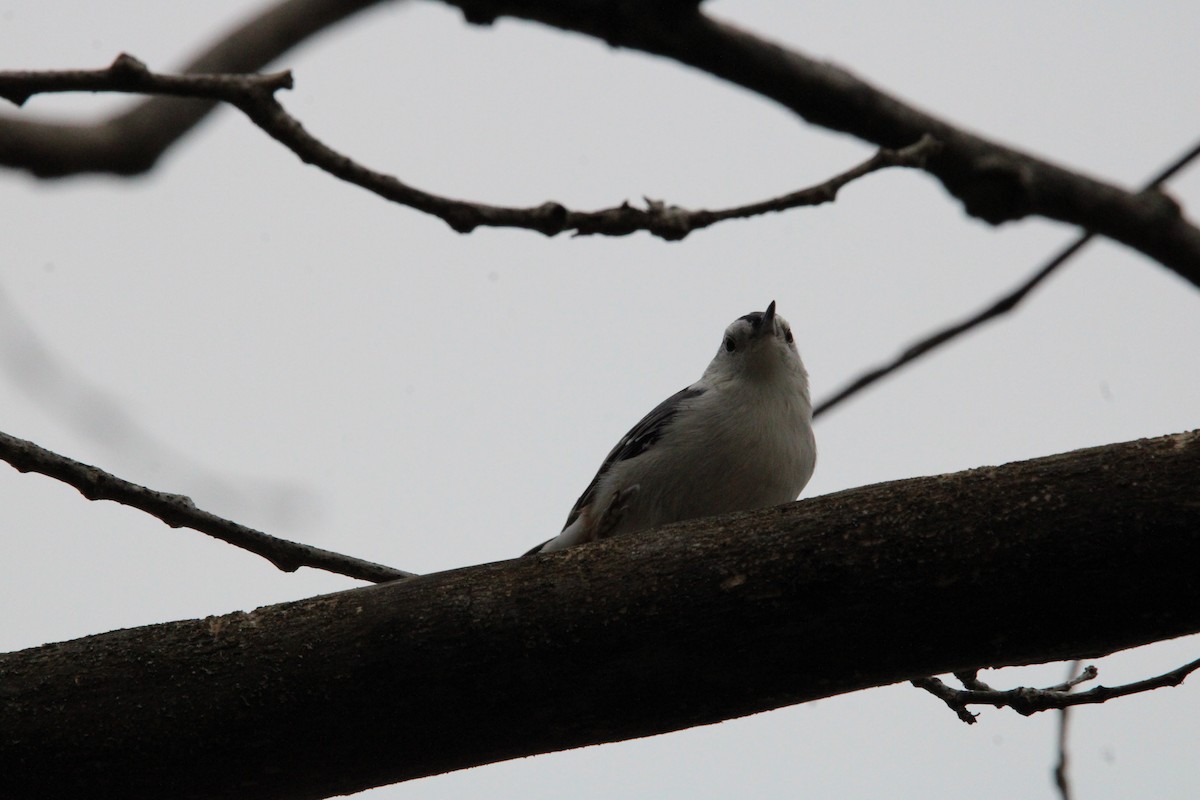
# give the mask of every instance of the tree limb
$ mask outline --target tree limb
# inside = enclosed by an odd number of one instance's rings
[[[1069,771],[1068,736],[1070,717],[1070,707],[1064,707],[1059,711],[1057,745],[1057,760],[1052,772],[1053,782],[1059,794],[1060,800],[1072,800],[1072,790]],[[1068,667],[1068,683],[1072,682],[1077,677],[1083,674],[1079,672],[1081,664],[1078,660],[1072,660]]]
[[[1195,588],[1200,562],[1200,437],[1198,431],[953,474],[874,485],[765,510],[673,525],[658,532],[616,538],[558,553],[455,570],[231,615],[124,630],[0,656],[0,796],[10,798],[62,796],[316,798],[521,756],[666,732],[924,675],[1092,656],[1200,630]],[[1072,606],[1083,596],[1088,606],[1067,625],[1045,609]]]
[[[212,100],[178,99],[171,97],[155,97],[112,117],[90,125],[28,120],[8,115],[0,116],[0,165],[26,170],[43,179],[93,172],[131,176],[145,173],[153,168],[165,151],[198,124],[216,105]],[[301,42],[353,14],[378,4],[381,0],[283,0],[229,32],[183,68],[184,73],[250,73],[259,70]]]
[[[263,130],[307,163],[389,200],[437,216],[458,232],[467,233],[481,226],[523,228],[552,236],[568,230],[577,235],[626,235],[642,230],[667,240],[680,240],[692,232],[725,220],[740,219],[833,201],[841,187],[870,173],[890,167],[921,168],[941,146],[929,136],[898,150],[883,149],[862,163],[819,184],[772,199],[719,210],[691,210],[648,199],[645,210],[627,204],[591,212],[570,210],[553,200],[531,208],[504,207],[447,198],[418,189],[391,176],[367,168],[315,138],[274,97],[275,91],[292,88],[292,76],[287,72],[265,75],[174,75],[154,73],[136,58],[122,53],[108,69],[37,72],[0,72],[0,95],[19,105],[40,92],[99,91],[160,94],[220,99],[238,108]]]
[[[293,89],[293,78],[289,71],[270,74],[205,74],[177,75],[153,73],[139,59],[124,53],[118,56],[108,68],[96,70],[28,71],[0,71],[0,96],[20,107],[35,94],[73,92],[114,92],[162,95],[232,101],[237,98],[253,97],[259,94],[271,94],[281,89]]]
[[[995,225],[1036,215],[1058,220],[1118,241],[1152,258],[1200,288],[1200,231],[1185,218],[1176,202],[1160,191],[1130,192],[972,134],[908,105],[831,63],[817,61],[677,3],[612,0],[442,0],[463,10],[466,20],[484,25],[506,15],[598,37],[612,46],[630,48],[673,59],[774,100],[812,124],[847,133],[882,147],[900,147],[929,134],[947,146],[926,167],[971,215]]]
[[[1054,272],[1084,248],[1094,237],[1094,233],[1086,232],[1053,256],[1017,287],[966,319],[942,328],[912,344],[893,360],[864,373],[814,407],[814,417],[819,416],[902,367],[983,324],[1012,311],[1039,285]],[[1200,156],[1200,141],[1192,148],[1165,167],[1149,181],[1142,191],[1154,191]]]
[[[1101,703],[1116,698],[1181,684],[1190,674],[1200,668],[1200,658],[1158,676],[1114,687],[1098,686],[1084,692],[1072,693],[1072,689],[1079,684],[1097,678],[1098,670],[1091,665],[1078,675],[1064,683],[1042,689],[1027,687],[999,690],[983,685],[973,685],[957,690],[935,677],[918,678],[910,681],[914,686],[925,690],[942,700],[966,723],[975,723],[975,715],[967,710],[968,705],[988,705],[999,708],[1009,707],[1024,716],[1048,710],[1063,710],[1077,705]]]
[[[282,571],[291,572],[305,566],[324,570],[365,581],[380,582],[412,577],[411,573],[315,547],[278,538],[201,510],[186,496],[158,491],[124,480],[97,468],[49,451],[31,442],[0,432],[0,458],[21,472],[36,472],[56,479],[73,487],[89,500],[110,500],[145,512],[174,528],[189,527],[265,558]]]
[[[850,134],[884,148],[901,148],[929,134],[947,146],[926,167],[971,214],[993,224],[1038,215],[1066,222],[1123,243],[1160,262],[1200,287],[1200,230],[1185,219],[1178,205],[1161,191],[1129,192],[966,132],[906,104],[830,63],[819,62],[699,13],[696,2],[661,0],[632,3],[621,0],[442,0],[461,9],[469,22],[489,23],[506,14],[594,36],[611,44],[672,58],[781,103],[811,123]],[[164,150],[188,131],[212,108],[211,102],[157,98],[100,124],[79,126],[0,118],[0,163],[49,177],[92,171],[136,174],[150,169]],[[250,72],[258,69],[299,42],[350,15],[376,4],[379,0],[285,0],[231,33],[186,67],[187,72]],[[549,225],[560,211],[552,203],[543,209]]]

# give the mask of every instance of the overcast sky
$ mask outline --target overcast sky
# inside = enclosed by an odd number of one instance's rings
[[[651,405],[700,376],[729,321],[774,299],[795,330],[818,400],[931,328],[971,312],[1023,278],[1076,231],[1037,219],[995,229],[968,218],[932,178],[907,170],[876,174],[849,186],[835,204],[719,226],[673,244],[646,237],[549,239],[527,232],[481,230],[468,236],[305,166],[232,110],[220,110],[144,179],[85,178],[43,184],[12,172],[0,175],[0,429],[158,489],[187,493],[201,507],[286,537],[422,573],[512,557],[553,535],[609,448]],[[298,83],[280,98],[317,137],[370,166],[437,193],[501,204],[561,203],[588,209],[651,196],[694,208],[744,203],[816,183],[870,155],[872,147],[809,127],[772,103],[675,64],[524,22],[469,27],[452,8],[426,3],[383,5],[281,58]],[[808,497],[883,480],[952,471],[1195,428],[1200,400],[1200,291],[1123,246],[1098,242],[1011,316],[947,348],[818,421],[819,462]],[[1200,4],[1055,2],[798,4],[721,0],[708,11],[849,70],[955,123],[1127,187],[1141,183],[1200,136]],[[930,695],[896,685],[661,737],[514,761],[372,791],[369,798],[515,797],[1051,798],[1056,718],[987,710],[970,729]],[[309,570],[286,576],[255,556],[110,503],[89,503],[63,484],[0,466],[0,651],[120,628],[254,608],[359,584]],[[0,69],[101,67],[125,50],[161,70],[176,66],[260,4],[0,0]],[[1186,685],[1075,712],[1072,775],[1080,798],[1193,798],[1200,789],[1200,678]],[[1199,637],[1101,659],[1104,683],[1143,678],[1200,655]],[[21,114],[91,119],[127,105],[127,97],[35,97]],[[994,675],[997,684],[1057,682],[1066,667],[1053,665]],[[1200,199],[1200,167],[1170,184],[1194,218]],[[1077,607],[1045,609],[1068,624]]]

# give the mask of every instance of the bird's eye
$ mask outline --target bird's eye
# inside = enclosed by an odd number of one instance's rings
[[[733,352],[736,348],[736,344],[732,336],[727,336],[724,341],[724,347],[727,352]]]
[[[785,341],[788,343],[793,343],[794,339],[793,332],[789,329],[785,329]]]

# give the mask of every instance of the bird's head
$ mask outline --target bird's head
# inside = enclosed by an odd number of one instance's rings
[[[737,319],[726,328],[720,348],[705,373],[705,377],[714,381],[737,379],[742,380],[766,381],[797,377],[807,385],[807,376],[799,355],[791,328],[787,321],[775,313],[776,305],[773,300],[764,311],[755,311]]]

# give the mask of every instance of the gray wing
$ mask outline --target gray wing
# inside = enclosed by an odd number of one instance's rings
[[[641,419],[617,444],[608,454],[596,475],[572,508],[563,529],[569,527],[578,517],[582,510],[594,500],[598,484],[605,474],[617,463],[640,455],[661,438],[666,427],[679,412],[683,403],[704,393],[706,389],[693,386],[679,391],[662,402]]]

